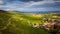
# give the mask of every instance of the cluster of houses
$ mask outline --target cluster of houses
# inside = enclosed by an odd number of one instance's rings
[[[33,27],[38,28],[43,27],[47,30],[49,31],[50,29],[54,30],[58,30],[60,33],[60,22],[59,24],[57,20],[49,19],[51,18],[47,19],[46,19],[42,25],[38,24],[39,23],[32,24]],[[52,22],[47,22],[50,21]]]

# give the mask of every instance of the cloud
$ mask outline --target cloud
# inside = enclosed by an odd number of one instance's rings
[[[31,7],[32,6],[39,5],[50,4],[55,4],[56,2],[60,2],[60,1],[48,0],[43,0],[45,1],[40,1],[36,2],[32,1],[25,7]]]
[[[36,5],[42,5],[48,3],[48,4],[55,3],[52,1],[53,2],[47,1],[41,1],[35,2],[31,1],[31,3],[30,1],[26,7],[30,7]]]
[[[8,3],[4,5],[0,5],[0,9],[7,10],[12,10],[25,11],[48,11],[57,10],[57,12],[60,8],[56,7],[53,5],[54,4],[56,5],[57,4],[55,3],[60,1],[49,0],[45,0],[43,1],[36,1],[38,2],[33,1],[25,2],[19,1],[7,2],[5,3]],[[46,5],[50,7],[45,7],[43,6],[45,6]],[[55,7],[51,7],[49,6],[52,5]],[[46,4],[50,4],[48,5]],[[36,8],[37,6],[38,8]],[[34,6],[35,6],[35,7],[34,8]],[[40,7],[39,7],[39,6],[40,6]],[[42,7],[41,7],[41,6],[42,6]]]
[[[3,0],[0,0],[0,4],[4,4]]]

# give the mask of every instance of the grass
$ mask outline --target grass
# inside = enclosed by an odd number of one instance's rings
[[[34,17],[32,13],[32,15],[28,14],[19,13],[13,12],[5,12],[7,13],[3,12],[0,12],[0,26],[3,26],[1,27],[0,28],[0,34],[50,34],[48,32],[43,29],[39,28],[37,28],[30,26],[29,22],[30,23],[32,24],[37,23],[41,24],[45,21],[42,20],[43,17],[35,16]],[[45,18],[45,16],[48,17],[47,15],[43,15]],[[2,28],[6,27],[5,28],[5,29]],[[49,15],[49,14],[48,13],[48,15]],[[52,15],[51,14],[51,16],[52,16]],[[9,21],[9,19],[10,19],[10,20]],[[8,24],[8,25],[7,26],[7,24]]]

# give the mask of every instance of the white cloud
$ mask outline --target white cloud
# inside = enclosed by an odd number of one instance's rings
[[[0,0],[0,4],[4,4],[3,0]]]
[[[55,1],[51,0],[43,0],[45,1],[40,1],[36,2],[32,1],[25,3],[26,6],[24,7],[29,7],[37,5],[42,5],[47,3],[50,4],[55,3]]]
[[[32,1],[28,2],[21,2],[17,1],[16,3],[16,1],[13,3],[9,3],[6,5],[0,5],[0,9],[7,10],[12,10],[25,11],[40,11],[45,10],[43,11],[48,10],[48,8],[43,8],[45,7],[40,8],[42,7],[36,8],[30,8],[33,6],[39,5],[50,4],[54,4],[55,2],[59,2],[59,1],[47,0],[43,0],[45,1],[40,1],[36,2]],[[49,8],[49,9],[54,10],[59,10],[60,8],[55,8],[55,9],[53,8]]]
[[[39,1],[37,2],[31,1],[27,3],[24,3],[27,5],[24,7],[29,7],[37,5],[49,4],[54,4],[56,2],[60,2],[60,1],[49,0],[45,0],[43,1]]]

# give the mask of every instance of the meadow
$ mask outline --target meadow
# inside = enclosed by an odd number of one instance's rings
[[[34,27],[33,24],[38,23],[36,24],[42,25],[44,22],[44,20],[42,19],[46,18],[50,18],[60,20],[60,14],[52,13],[45,14],[41,14],[37,13],[39,14],[33,13],[28,13],[30,14],[26,13],[28,14],[19,12],[9,11],[0,11],[0,34],[49,34],[47,31],[41,28]]]

